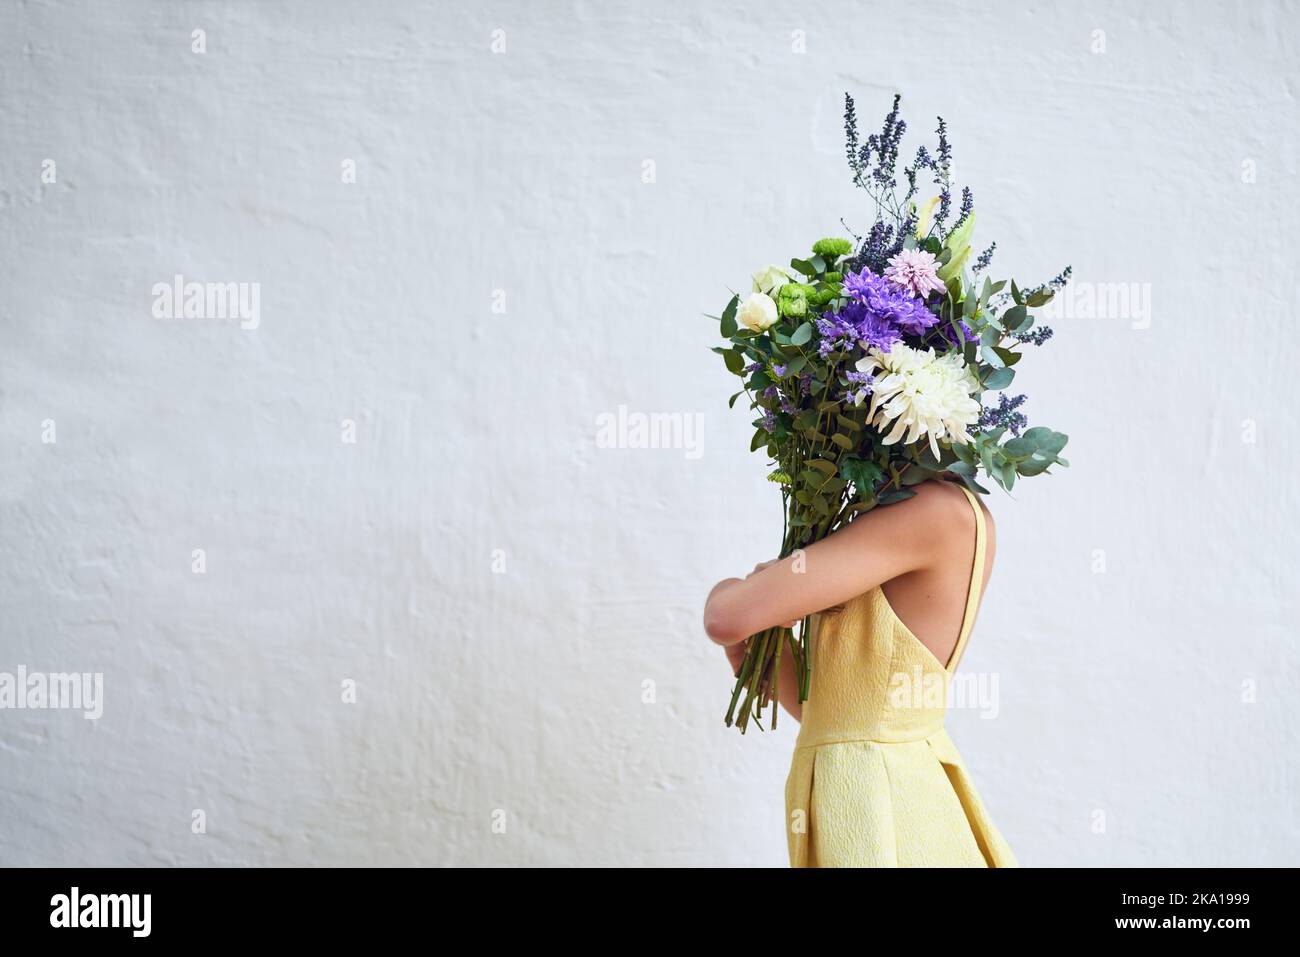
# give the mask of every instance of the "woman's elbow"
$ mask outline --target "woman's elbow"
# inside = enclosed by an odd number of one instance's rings
[[[728,646],[742,641],[750,635],[737,611],[714,599],[706,604],[704,615],[704,629],[709,638],[719,645]]]

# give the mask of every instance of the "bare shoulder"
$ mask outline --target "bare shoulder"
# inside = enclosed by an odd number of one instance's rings
[[[975,517],[969,498],[956,481],[932,480],[913,486],[914,496],[897,505],[912,506],[908,510],[918,518],[923,517],[949,524],[956,522],[974,527]],[[980,496],[976,495],[987,520],[991,520],[991,514]]]
[[[913,487],[914,495],[900,502],[872,509],[853,522],[850,527],[857,526],[862,533],[889,531],[909,536],[923,536],[933,542],[969,542],[975,533],[976,515],[964,491],[955,482],[936,480],[923,482]],[[976,498],[984,515],[986,528],[991,540],[994,527],[993,517],[981,495]]]
[[[923,538],[932,542],[951,538],[966,540],[974,533],[975,515],[963,491],[952,482],[938,480],[924,482],[912,487],[914,495],[900,502],[874,508],[854,519],[845,531],[855,530],[854,537],[875,537],[884,533],[892,537]],[[985,508],[986,519],[991,525],[991,517]]]
[[[931,502],[927,516],[936,538],[962,554],[966,554],[976,534],[977,518],[970,499],[956,482],[938,480],[923,483],[917,487],[917,500],[924,496]],[[996,548],[996,523],[983,495],[974,494],[975,501],[983,515],[986,545],[986,578],[991,571]]]

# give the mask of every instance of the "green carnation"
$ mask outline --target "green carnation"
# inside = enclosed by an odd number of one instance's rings
[[[830,260],[847,255],[852,251],[852,244],[850,240],[839,238],[824,238],[813,244],[813,253],[826,259]]]

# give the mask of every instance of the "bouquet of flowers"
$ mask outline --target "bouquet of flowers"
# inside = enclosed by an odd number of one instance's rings
[[[847,157],[853,180],[874,200],[875,222],[865,236],[820,239],[807,257],[758,270],[746,299],[734,294],[717,319],[726,344],[714,349],[743,384],[728,405],[745,395],[757,416],[751,450],[764,450],[774,467],[768,478],[782,490],[785,524],[781,558],[822,538],[864,511],[908,498],[918,483],[950,472],[979,494],[981,473],[1010,492],[1016,480],[1068,464],[1060,456],[1068,437],[1045,427],[1027,428],[1023,395],[1008,395],[1024,345],[1040,345],[1052,336],[1050,327],[1035,328],[1031,309],[1045,305],[1070,277],[1069,267],[1049,283],[1028,289],[986,275],[997,243],[972,258],[975,217],[971,190],[963,188],[954,210],[951,155],[945,122],[939,118],[937,153],[921,145],[899,176],[899,151],[905,128],[896,97],[880,131],[859,142],[854,101],[846,94],[845,124]],[[772,703],[772,727],[783,649],[789,649],[803,701],[810,688],[807,617],[795,628],[776,627],[751,637],[725,720],[744,731],[751,717],[762,727],[762,709]],[[938,195],[918,204],[923,179],[931,179]]]

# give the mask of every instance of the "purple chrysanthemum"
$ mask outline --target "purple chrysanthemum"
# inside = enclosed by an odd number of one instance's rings
[[[850,302],[838,313],[827,313],[815,321],[821,340],[818,347],[819,356],[824,359],[837,348],[859,346],[864,349],[875,345],[887,351],[893,344],[901,340],[901,333],[885,319],[872,314],[862,303]]]
[[[926,307],[925,303],[908,290],[899,288],[882,276],[864,268],[861,272],[847,274],[843,281],[844,290],[852,299],[850,307],[856,304],[862,307],[858,315],[896,328],[901,332],[920,334],[938,322],[938,317]]]
[[[845,273],[842,287],[849,300],[838,313],[825,313],[815,322],[821,339],[818,347],[820,357],[825,358],[834,350],[841,347],[866,349],[874,346],[886,351],[902,339],[904,333],[921,335],[938,323],[938,317],[909,290],[900,288],[882,276],[864,267],[861,271]]]

